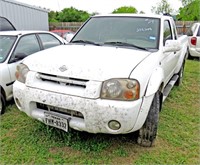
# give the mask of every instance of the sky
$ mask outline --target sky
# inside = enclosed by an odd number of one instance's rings
[[[100,14],[107,14],[111,13],[116,9],[123,6],[131,6],[136,8],[138,12],[142,11],[146,13],[146,14],[150,14],[151,12],[152,6],[157,6],[157,3],[161,2],[161,0],[15,0],[26,4],[37,6],[55,11],[60,11],[65,8],[68,8],[73,7],[79,10],[87,11],[88,13],[92,13],[96,12]],[[168,2],[173,10],[176,12],[181,6],[181,1],[179,0],[168,0]]]

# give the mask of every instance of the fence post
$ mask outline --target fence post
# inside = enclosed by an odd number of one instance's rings
[[[183,34],[186,34],[186,26],[184,22],[183,29]]]

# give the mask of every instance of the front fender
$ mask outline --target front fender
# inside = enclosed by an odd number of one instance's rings
[[[156,68],[152,74],[147,85],[146,91],[145,94],[146,98],[147,97],[154,94],[159,90],[160,86],[162,83],[164,79],[164,73],[162,69],[163,68]]]

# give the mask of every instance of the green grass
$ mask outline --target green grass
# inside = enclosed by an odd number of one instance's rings
[[[0,164],[189,164],[200,164],[200,81],[200,62],[188,60],[185,67],[184,80],[182,86],[178,87],[174,87],[168,98],[165,101],[160,117],[158,133],[155,146],[151,148],[140,147],[136,143],[134,137],[131,135],[118,135],[92,134],[81,132],[71,130],[70,134],[62,131],[45,125],[28,117],[17,109],[15,104],[8,106],[6,113],[0,117]]]

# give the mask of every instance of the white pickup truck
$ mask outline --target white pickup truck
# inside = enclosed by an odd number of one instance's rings
[[[68,45],[60,46],[37,53],[24,59],[22,63],[18,65],[16,75],[17,79],[14,84],[14,99],[18,108],[29,116],[38,120],[46,124],[63,130],[68,132],[70,128],[81,131],[86,131],[92,133],[123,134],[138,132],[137,141],[141,146],[153,146],[157,133],[159,114],[163,102],[173,85],[180,85],[182,79],[186,53],[187,55],[187,36],[178,37],[175,25],[173,20],[170,16],[146,15],[137,15],[127,14],[119,15],[106,15],[92,16],[76,33]]]

